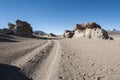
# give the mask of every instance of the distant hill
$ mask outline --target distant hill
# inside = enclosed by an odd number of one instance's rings
[[[112,30],[107,30],[108,34],[111,35],[120,35],[120,30],[114,29]]]
[[[45,35],[46,35],[48,34],[43,31],[37,30],[33,32],[36,34]]]

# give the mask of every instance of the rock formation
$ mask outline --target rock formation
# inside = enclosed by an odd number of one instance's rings
[[[12,31],[13,29],[14,31],[15,25],[16,24],[8,23],[8,24],[8,29]]]
[[[90,23],[81,24],[77,24],[75,27],[75,35],[72,37],[85,37],[91,39],[108,39],[109,37],[107,31],[105,31],[105,30],[101,28],[102,27],[94,22],[90,22]]]
[[[33,31],[32,32],[32,28],[30,24],[24,21],[17,20],[16,23],[15,30],[19,30],[22,36],[23,34],[23,36],[26,35],[32,35]]]
[[[72,38],[74,34],[74,31],[66,30],[65,29],[63,36],[63,37],[68,38]]]
[[[14,36],[15,35],[24,36],[31,36],[33,33],[32,27],[31,26],[28,22],[19,20],[17,20],[16,23],[16,25],[12,24],[13,23],[8,23],[8,26],[9,30],[13,31]]]
[[[74,26],[74,31],[70,32],[72,31],[65,31],[63,36],[65,37],[69,37],[70,35],[70,38],[76,38],[80,37],[83,38],[81,37],[92,39],[113,39],[109,37],[107,31],[105,31],[105,30],[101,28],[102,27],[94,22],[87,22],[89,23],[80,24],[76,24],[75,28]]]
[[[48,34],[48,37],[56,37],[56,35],[52,33]]]

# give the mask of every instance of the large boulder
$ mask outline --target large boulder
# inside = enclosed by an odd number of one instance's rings
[[[65,29],[63,36],[63,37],[68,38],[72,38],[74,34],[74,31],[66,30]]]
[[[102,29],[101,26],[94,22],[90,22],[88,23],[80,24],[76,24],[75,28],[74,29],[74,35],[73,36],[74,38],[83,37],[91,39],[108,39],[112,40],[114,38],[109,37],[109,36],[106,30]]]
[[[25,21],[17,20],[16,22],[16,26],[14,28],[14,34],[22,36],[28,36],[33,34],[33,31],[31,25]]]
[[[48,37],[56,37],[56,35],[52,33],[48,34]]]
[[[8,24],[8,29],[12,31],[14,30],[15,26],[15,24],[9,23]]]

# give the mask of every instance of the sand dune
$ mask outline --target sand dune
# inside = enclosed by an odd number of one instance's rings
[[[54,39],[48,40],[38,39],[40,40],[32,39],[25,39],[20,38],[20,42],[4,42],[6,43],[0,42],[0,75],[3,75],[3,71],[4,72],[4,76],[0,76],[0,80],[49,80],[120,80],[120,40],[107,40],[87,39],[79,39],[81,38],[75,39],[58,39],[60,40]],[[6,68],[2,67],[5,66]]]

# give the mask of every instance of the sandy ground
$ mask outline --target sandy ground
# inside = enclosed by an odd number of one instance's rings
[[[63,48],[62,50],[62,52],[63,50],[62,57],[60,65],[60,70],[58,70],[59,79],[58,80],[62,79],[65,80],[120,80],[120,47],[120,41],[118,40],[111,41],[105,40],[99,40],[81,39],[68,39],[60,41],[60,42]]]
[[[23,38],[25,39],[19,38],[20,42],[0,42],[0,80],[120,80],[120,41],[119,39],[113,40],[109,40],[81,39],[58,39],[60,40],[54,39],[50,40],[46,40],[38,39],[40,40],[33,39],[29,39]]]
[[[113,40],[120,40],[120,35],[119,34],[115,34],[113,35],[109,35],[115,39]]]

